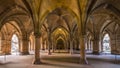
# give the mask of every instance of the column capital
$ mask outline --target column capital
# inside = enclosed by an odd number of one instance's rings
[[[34,34],[35,38],[40,38],[41,37],[41,33],[39,32],[35,32]]]
[[[86,38],[86,35],[81,34],[80,37],[81,38]]]
[[[30,39],[26,37],[23,37],[22,40],[27,41]]]

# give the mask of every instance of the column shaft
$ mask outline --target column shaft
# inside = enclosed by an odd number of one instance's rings
[[[22,39],[22,43],[21,50],[22,48],[21,53],[23,55],[28,55],[29,53],[29,49],[28,51],[29,46],[29,42],[28,39]]]
[[[94,39],[93,42],[93,54],[99,54],[99,40],[98,39]]]
[[[82,36],[81,35],[80,42],[80,56],[81,54],[80,59],[80,63],[83,64],[88,64],[87,59],[86,61],[85,50],[85,38]]]
[[[40,64],[41,63],[40,58],[40,36],[36,36],[35,39],[35,59],[34,64]]]

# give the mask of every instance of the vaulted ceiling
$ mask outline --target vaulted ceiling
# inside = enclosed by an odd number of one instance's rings
[[[120,20],[120,0],[0,0],[0,21],[0,29],[6,22],[11,21],[13,21],[20,22],[16,24],[18,28],[22,26],[21,30],[24,30],[24,32],[28,33],[28,34],[32,32],[41,32],[43,36],[43,37],[47,37],[47,33],[49,32],[55,36],[61,37],[63,35],[67,38],[68,35],[77,33],[77,31],[84,32],[86,28],[90,33],[94,32],[93,29],[93,25],[94,25],[98,32],[103,31],[105,27],[110,23],[108,22],[113,22],[114,19]],[[61,29],[62,29],[62,31],[58,30]]]

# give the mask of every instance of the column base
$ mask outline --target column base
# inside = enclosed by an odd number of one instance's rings
[[[34,64],[41,64],[40,57],[39,59],[35,59],[33,63]]]
[[[70,55],[75,54],[72,52],[70,52]]]
[[[88,61],[85,59],[80,59],[80,64],[88,64]]]
[[[48,55],[51,55],[52,54],[50,49],[49,51],[48,49]]]
[[[56,50],[52,50],[53,54],[55,51]]]
[[[41,49],[44,50],[46,49]]]
[[[51,52],[49,52],[48,55],[51,55]]]
[[[20,55],[29,55],[29,52],[21,52]]]
[[[92,54],[99,55],[100,55],[100,53],[96,51],[93,51]]]
[[[3,53],[6,55],[11,55],[11,53]]]

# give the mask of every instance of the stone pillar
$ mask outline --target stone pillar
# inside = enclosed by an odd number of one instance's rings
[[[85,37],[82,35],[80,38],[80,56],[81,54],[80,59],[80,63],[83,64],[88,64],[87,59],[86,61],[85,50]]]
[[[93,54],[99,55],[99,40],[98,39],[94,39],[93,42]]]
[[[35,36],[32,41],[32,50],[35,51]]]
[[[48,33],[48,55],[51,55],[51,42],[52,44],[51,39],[51,35],[49,31]]]
[[[5,51],[6,49],[5,53],[6,55],[10,55],[11,53],[11,42],[12,41],[8,40],[7,39],[6,44]]]
[[[55,44],[53,40],[52,42],[52,50],[53,54],[55,50]]]
[[[29,51],[32,51],[32,45],[30,39],[29,42]]]
[[[10,42],[4,39],[3,41],[2,39],[1,45],[2,43],[1,50],[2,48],[2,53],[7,55],[11,54],[11,44],[8,43]]]
[[[48,47],[48,38],[46,41],[46,50],[50,49]]]
[[[21,54],[24,55],[28,55],[29,53],[29,40],[25,37],[23,37],[22,41],[21,50]]]
[[[69,43],[68,39],[66,43],[67,47],[67,51],[69,54]]]
[[[2,53],[7,55],[11,54],[11,43],[10,42],[6,40],[2,40],[1,44],[3,45],[1,47]]]
[[[42,38],[41,36],[40,38],[40,50],[42,50],[43,49]]]
[[[70,34],[70,54],[73,54],[73,36],[71,31]]]
[[[43,46],[42,50],[45,50],[45,41],[42,41],[42,48]]]
[[[93,51],[93,40],[90,40],[90,51]]]
[[[114,48],[115,46],[115,54],[119,54],[120,56],[120,31],[118,30],[116,34],[115,44]],[[119,27],[118,29],[120,29]]]
[[[1,48],[2,54],[5,53],[6,48],[5,50],[6,47],[6,44],[4,39],[2,39],[1,42]]]
[[[50,37],[48,40],[48,55],[51,55],[51,46]]]
[[[87,49],[89,52],[89,47],[90,49],[89,44],[89,40],[88,38],[86,42],[87,44]]]
[[[111,50],[111,54],[116,54],[116,47],[117,49],[116,44],[116,38],[115,34],[112,34],[110,40]]]
[[[77,50],[80,50],[79,40],[76,40]]]
[[[40,42],[40,36],[41,36],[39,33],[35,33],[35,57],[34,64],[40,64],[41,63],[40,58],[40,44],[41,40]]]
[[[19,44],[18,42],[19,48],[18,47],[19,50],[18,51],[19,53],[23,51],[20,50],[22,50],[21,46],[22,48],[22,41],[20,37],[19,39]]]
[[[94,34],[93,43],[93,54],[99,55],[99,32],[95,32]]]
[[[91,48],[91,40],[89,38],[89,51],[93,50]]]
[[[73,42],[71,38],[70,41],[70,54],[73,54]]]
[[[47,50],[47,41],[45,40],[44,42],[45,50]]]

